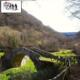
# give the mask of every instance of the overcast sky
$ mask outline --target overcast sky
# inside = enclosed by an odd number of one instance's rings
[[[60,32],[75,32],[80,30],[79,28],[80,24],[80,21],[77,19],[67,17],[71,14],[65,12],[65,4],[64,0],[36,0],[38,1],[25,0],[23,3],[23,8],[28,12],[43,22],[43,24],[47,25],[56,30]]]

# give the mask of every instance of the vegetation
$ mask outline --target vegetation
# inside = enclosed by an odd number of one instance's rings
[[[76,60],[72,57],[77,56],[70,50],[61,50],[58,52],[54,52],[50,54],[54,54],[52,55],[57,56],[57,58],[61,58],[60,57],[64,58],[68,58],[68,57],[72,58],[72,62],[76,63]],[[40,60],[49,61],[53,62],[54,63],[59,63],[57,62],[61,63],[60,60],[48,58],[40,57]]]
[[[26,64],[20,67],[14,68],[12,68],[1,73],[0,75],[0,79],[3,80],[24,80],[28,79],[29,80],[33,80],[31,79],[32,77],[31,78],[32,73],[36,72],[36,70],[35,66],[31,60],[29,59]]]
[[[54,70],[53,66],[49,67],[46,67],[41,70],[36,70],[36,68],[32,61],[29,59],[26,64],[20,67],[14,68],[8,69],[10,70],[3,71],[0,75],[0,79],[3,80],[27,80],[25,79],[32,80],[41,80],[45,78],[47,79],[47,78],[51,76],[51,73],[50,72],[54,73],[53,72],[53,68]],[[57,65],[56,68],[57,70]],[[55,73],[56,73],[56,72],[55,71]],[[52,74],[52,76],[53,76],[53,75]]]
[[[14,14],[4,14],[0,13],[0,46],[3,47],[8,47],[8,46],[12,48],[15,47],[23,47],[21,46],[28,47],[38,47],[45,50],[50,51],[56,51],[60,48],[58,47],[62,47],[62,44],[63,46],[65,39],[66,41],[66,37],[62,34],[53,30],[47,26],[43,25],[43,23],[39,20],[34,17],[25,11],[23,9],[21,14],[18,13]]]
[[[75,50],[79,53],[80,51],[80,47],[79,41],[80,43],[80,37],[75,43],[75,40],[72,40],[68,39],[62,34],[53,30],[47,26],[43,25],[42,22],[37,19],[28,13],[23,10],[21,14],[18,13],[14,14],[4,14],[0,13],[0,47],[6,47],[4,48],[10,47],[8,48],[25,47],[35,47],[46,50],[47,51],[58,51],[60,50],[62,51],[58,52],[52,52],[51,54],[55,56],[57,56],[57,58],[64,57],[62,58],[67,58],[72,56],[76,56],[72,51],[68,50],[63,50],[60,49],[74,49],[75,46]],[[34,64],[30,59],[28,60],[27,60],[26,64],[18,67],[9,69],[0,73],[0,80],[34,80],[46,80],[51,78],[55,76],[56,76],[56,74],[60,72],[60,70],[64,67],[63,62],[60,61],[56,59],[46,58],[41,56],[40,58],[39,58],[41,62],[39,63],[43,63],[40,65],[42,66],[38,65],[42,68],[38,70]],[[74,64],[76,61],[73,57],[71,63]],[[1,52],[0,55],[0,59],[4,54],[4,52]],[[13,62],[12,64],[14,64]]]
[[[26,64],[22,65],[21,67],[13,68],[10,69],[2,72],[0,75],[0,79],[3,80],[27,80],[25,79],[30,80],[40,80],[45,79],[46,76],[48,78],[52,75],[53,76],[52,72],[53,73],[54,68],[56,71],[55,73],[54,71],[55,75],[57,72],[57,70],[59,70],[58,73],[60,70],[61,69],[60,66],[62,67],[62,65],[58,65],[59,64],[55,59],[53,60],[48,58],[40,57],[41,62],[42,61],[46,61],[50,62],[54,64],[55,62],[56,69],[53,67],[55,66],[51,66],[47,67],[41,69],[43,70],[37,70],[34,64],[31,60],[32,59],[27,59]],[[58,52],[50,53],[56,56],[60,56],[59,57],[61,56],[67,58],[65,57],[76,56],[76,55],[69,50],[66,50]],[[47,66],[49,64],[48,62]]]
[[[0,59],[3,55],[4,56],[5,53],[4,52],[0,52]]]
[[[51,53],[56,56],[65,57],[65,58],[68,57],[76,56],[76,54],[75,54],[70,50],[61,50],[58,52]]]

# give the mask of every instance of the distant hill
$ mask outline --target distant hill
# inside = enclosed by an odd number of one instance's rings
[[[78,32],[63,32],[64,35],[69,38],[75,38],[77,33]]]

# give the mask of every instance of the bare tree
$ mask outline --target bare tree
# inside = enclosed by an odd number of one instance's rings
[[[71,13],[71,16],[75,17],[79,19],[80,19],[80,0],[66,0],[66,4],[67,2],[66,7],[67,11]]]

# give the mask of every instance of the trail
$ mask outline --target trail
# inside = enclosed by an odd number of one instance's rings
[[[80,65],[78,64],[74,65],[71,67],[71,72],[70,75],[71,73],[70,80],[80,80]]]

